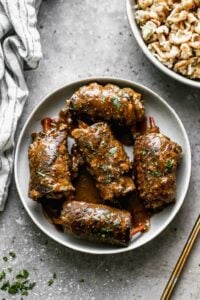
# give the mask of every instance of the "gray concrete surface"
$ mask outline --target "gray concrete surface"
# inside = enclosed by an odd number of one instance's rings
[[[63,247],[45,236],[32,222],[24,210],[17,193],[14,181],[12,181],[6,211],[0,215],[0,252],[1,256],[6,255],[10,250],[14,250],[17,256],[15,260],[5,263],[0,256],[0,264],[1,269],[9,266],[13,266],[13,273],[22,268],[29,269],[31,278],[38,283],[28,299],[70,299],[74,300],[83,299],[107,300],[116,299],[125,300],[134,299],[155,300],[159,299],[168,278],[176,262],[199,211],[200,169],[200,159],[199,155],[200,147],[200,91],[182,85],[168,78],[155,68],[144,56],[131,33],[127,19],[124,0],[104,0],[100,1],[90,0],[49,0],[43,2],[39,16],[39,26],[43,47],[44,57],[37,70],[27,72],[26,76],[30,90],[30,96],[19,124],[17,136],[29,114],[42,97],[55,88],[72,80],[90,76],[101,75],[119,76],[139,82],[151,88],[162,96],[177,112],[181,118],[188,132],[192,148],[192,161],[193,167],[190,188],[184,204],[176,218],[162,234],[150,243],[132,252],[113,256],[96,256],[79,253]],[[200,240],[198,240],[194,248],[172,298],[180,300],[200,299]],[[50,288],[46,283],[52,276],[54,271],[58,277]],[[10,298],[0,290],[0,298],[13,299],[21,299],[15,296]]]

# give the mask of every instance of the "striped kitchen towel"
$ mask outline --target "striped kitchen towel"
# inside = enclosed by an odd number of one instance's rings
[[[24,65],[28,66],[30,68],[36,68],[42,55],[39,32],[36,27],[37,23],[37,12],[40,6],[41,0],[0,0],[0,211],[3,211],[4,208],[10,182],[13,164],[14,144],[14,137],[18,120],[21,115],[25,102],[28,96],[28,90],[23,73]]]

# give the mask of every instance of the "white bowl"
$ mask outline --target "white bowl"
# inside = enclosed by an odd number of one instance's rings
[[[136,1],[134,0],[126,0],[127,16],[134,36],[140,47],[149,60],[157,67],[166,74],[172,78],[182,83],[193,87],[200,88],[200,81],[196,81],[183,76],[170,69],[160,62],[149,50],[142,37],[140,28],[139,27],[136,22],[135,17],[135,9]]]
[[[23,204],[30,217],[39,228],[50,237],[61,244],[70,248],[84,252],[96,254],[110,254],[124,252],[134,249],[143,245],[151,240],[163,231],[173,219],[179,210],[184,200],[188,188],[191,170],[191,155],[190,146],[186,132],[181,121],[173,109],[160,97],[148,88],[128,80],[108,77],[103,77],[99,78],[93,78],[85,79],[70,83],[48,95],[41,101],[31,114],[25,124],[18,140],[15,157],[15,177],[17,189]],[[124,248],[113,246],[98,244],[77,239],[56,230],[54,226],[50,224],[44,216],[40,205],[28,198],[29,166],[27,154],[29,145],[31,142],[31,133],[37,130],[41,129],[40,120],[48,116],[52,117],[58,114],[59,110],[65,106],[65,99],[69,98],[80,86],[96,81],[102,84],[111,83],[119,85],[121,87],[130,87],[143,94],[144,101],[147,115],[154,116],[156,121],[162,132],[181,145],[183,150],[183,158],[180,166],[178,170],[177,185],[177,198],[176,203],[165,209],[151,218],[151,227],[149,231],[138,236],[132,241],[128,247]]]

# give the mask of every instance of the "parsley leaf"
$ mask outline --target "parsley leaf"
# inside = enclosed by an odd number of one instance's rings
[[[1,287],[1,291],[2,290],[6,291],[10,286],[10,285],[9,281],[6,281],[6,283],[5,281]]]
[[[46,176],[42,173],[43,172],[38,171],[36,173],[41,176],[44,177]]]
[[[76,110],[77,109],[75,101],[71,101],[71,106],[73,110]]]
[[[162,175],[161,172],[154,170],[150,172],[152,173],[151,174],[155,177],[160,177]]]
[[[170,160],[167,160],[165,167],[168,172],[170,172],[172,169],[174,165],[174,160],[172,159],[168,159]]]
[[[24,269],[20,271],[16,276],[17,279],[27,279],[29,276],[29,272],[26,270]]]
[[[110,155],[114,156],[114,155],[117,151],[117,147],[114,147],[109,150]]]
[[[6,274],[3,270],[1,273],[0,271],[0,282],[1,280],[6,278]]]
[[[16,254],[13,252],[9,252],[9,254],[12,258],[16,258]]]
[[[111,99],[113,103],[113,105],[116,106],[114,107],[118,109],[120,105],[119,100],[120,99],[116,97],[112,97]]]
[[[101,99],[102,102],[105,102],[106,98],[105,96],[102,96]]]
[[[53,278],[52,280],[51,278],[48,282],[48,286],[51,286],[54,282]]]

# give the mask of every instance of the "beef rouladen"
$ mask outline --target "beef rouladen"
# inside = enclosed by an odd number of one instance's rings
[[[53,199],[58,199],[69,196],[74,189],[71,182],[70,164],[70,160],[67,147],[67,126],[58,120],[54,119],[47,118],[42,121],[43,127],[43,131],[37,133],[33,133],[32,136],[33,141],[29,148],[28,153],[30,172],[29,197],[35,200],[38,200],[45,196],[45,197]]]
[[[147,133],[141,135],[135,140],[134,151],[134,161],[137,189],[139,196],[144,202],[145,206],[149,209],[155,210],[159,210],[168,204],[175,201],[176,187],[176,173],[178,164],[180,161],[182,149],[178,144],[172,141],[166,136],[159,132],[159,128],[155,124],[153,118],[150,118],[150,127]]]
[[[143,121],[145,118],[145,112],[143,103],[141,99],[142,95],[136,92],[130,88],[121,88],[117,86],[112,84],[108,84],[104,86],[97,83],[92,83],[86,86],[82,86],[79,90],[74,93],[70,99],[66,101],[67,109],[70,113],[78,118],[84,115],[89,116],[90,120],[99,121],[99,120],[111,122],[112,120],[118,124],[129,126],[134,130],[137,123]]]
[[[123,196],[135,189],[135,187],[130,171],[132,167],[132,164],[127,155],[121,143],[115,139],[108,125],[108,124],[102,122],[96,123],[91,126],[86,125],[85,123],[81,122],[78,128],[73,130],[72,134],[77,144],[77,151],[83,160],[89,173],[95,178],[96,186],[99,190],[101,196],[104,201],[111,201],[117,197]]]

